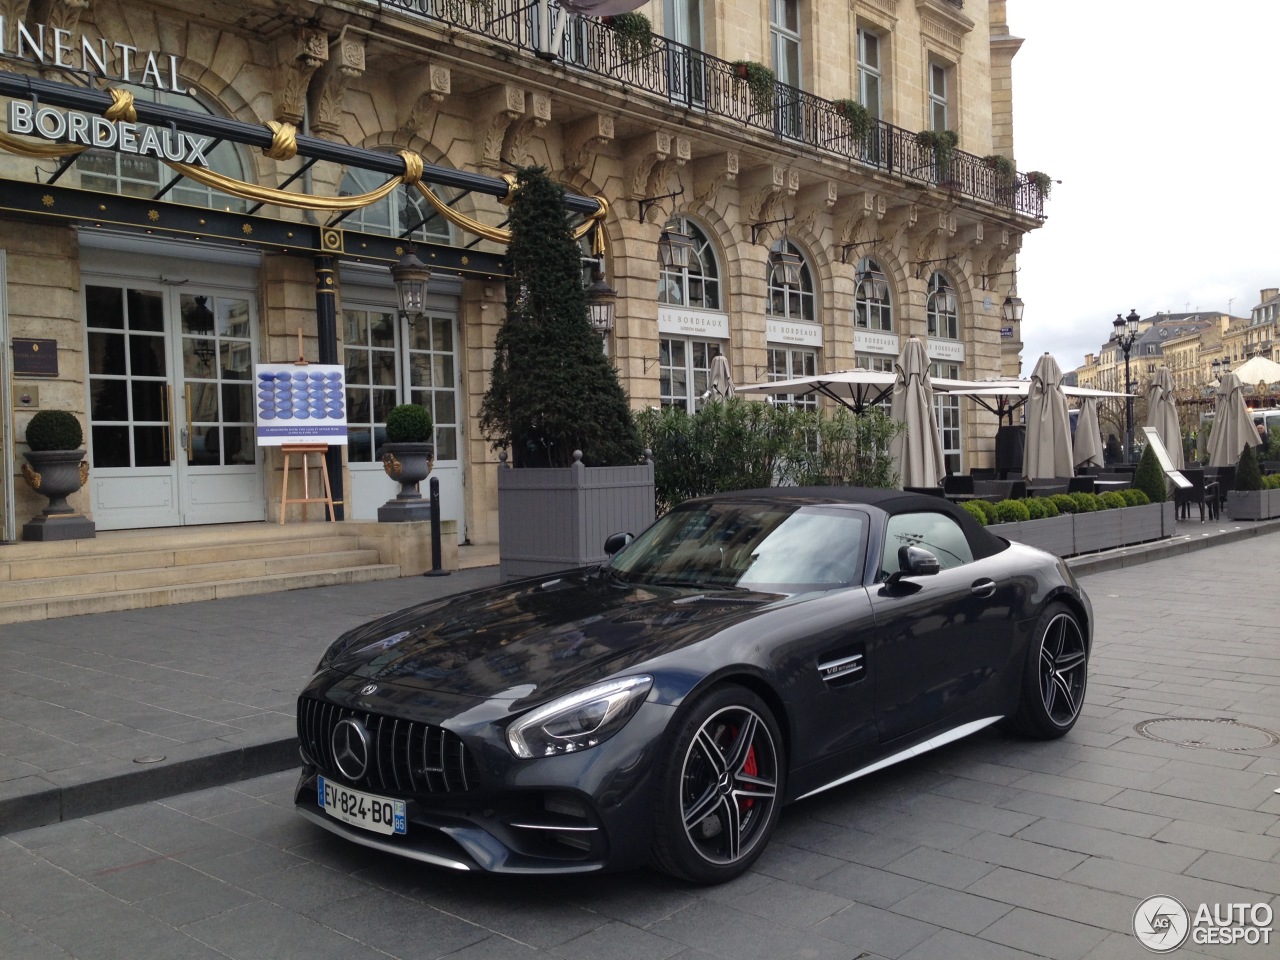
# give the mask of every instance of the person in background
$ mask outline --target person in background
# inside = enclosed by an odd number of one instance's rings
[[[1123,452],[1121,444],[1115,434],[1108,434],[1104,447],[1104,462],[1108,465],[1116,464],[1122,461],[1123,457]]]

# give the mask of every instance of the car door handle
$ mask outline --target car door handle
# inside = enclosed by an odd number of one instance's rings
[[[983,579],[973,583],[971,587],[971,594],[976,597],[983,598],[991,597],[995,593],[996,587],[996,583],[990,579]]]

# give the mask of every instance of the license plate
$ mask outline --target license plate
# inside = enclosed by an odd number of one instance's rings
[[[317,777],[318,803],[327,814],[346,823],[371,831],[383,834],[406,834],[406,802],[369,794],[327,781],[322,777]]]

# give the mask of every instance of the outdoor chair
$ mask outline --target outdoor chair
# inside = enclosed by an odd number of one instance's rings
[[[1073,493],[1082,492],[1091,493],[1095,493],[1095,477],[1091,475],[1083,475],[1069,478],[1066,493]]]
[[[943,488],[940,484],[939,486],[904,486],[904,492],[908,492],[939,497],[944,497],[945,495]]]
[[[1218,519],[1218,488],[1216,482],[1206,480],[1204,468],[1192,468],[1181,471],[1182,475],[1191,485],[1185,488],[1175,486],[1174,493],[1178,519],[1188,519],[1190,506],[1198,503],[1201,523],[1205,522],[1206,508],[1210,519]]]
[[[997,472],[995,468],[970,468],[969,475],[975,479],[997,479]]]
[[[942,488],[945,496],[949,497],[956,496],[963,496],[972,497],[975,492],[975,480],[971,475],[951,474],[942,478]]]
[[[1235,489],[1236,466],[1232,465],[1208,469],[1205,476],[1217,483],[1217,500],[1220,506],[1225,507],[1227,497],[1227,493]]]
[[[1265,460],[1260,462],[1260,467],[1263,475],[1268,475],[1280,473],[1280,461],[1274,460]]]

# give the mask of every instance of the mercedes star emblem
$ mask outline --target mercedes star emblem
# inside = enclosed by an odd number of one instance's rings
[[[353,718],[344,718],[335,725],[331,738],[331,743],[336,764],[340,772],[352,782],[357,782],[366,772],[369,760],[369,734],[361,722]]]

